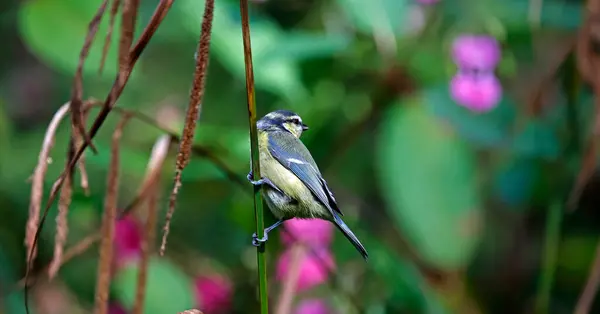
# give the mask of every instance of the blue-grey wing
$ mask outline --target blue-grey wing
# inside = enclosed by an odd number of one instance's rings
[[[269,135],[269,143],[268,147],[271,154],[277,161],[297,176],[308,188],[318,200],[320,202],[333,213],[336,212],[340,215],[344,216],[339,208],[333,195],[326,182],[323,178],[310,153],[301,141],[292,135],[285,132],[274,132]]]

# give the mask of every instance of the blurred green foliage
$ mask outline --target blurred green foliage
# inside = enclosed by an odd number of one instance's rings
[[[541,273],[543,245],[553,246],[558,256],[548,313],[570,313],[586,280],[598,235],[597,184],[590,184],[574,214],[564,214],[559,240],[545,244],[545,217],[552,202],[565,200],[577,172],[584,147],[572,143],[587,139],[593,108],[591,92],[584,85],[575,98],[559,82],[576,80],[566,62],[544,90],[540,110],[533,112],[531,98],[550,69],[563,62],[551,52],[561,49],[582,22],[583,0],[545,0],[535,13],[529,1],[485,0],[472,1],[442,0],[434,6],[421,6],[413,0],[256,0],[252,6],[251,29],[259,115],[278,108],[295,109],[312,129],[302,137],[324,172],[350,224],[373,257],[364,265],[343,238],[336,234],[335,250],[338,267],[322,297],[328,298],[345,313],[530,313],[538,293],[539,275],[554,276],[554,270]],[[46,125],[55,110],[69,98],[72,80],[87,27],[101,1],[53,0],[9,1],[0,4],[0,152],[0,300],[0,313],[22,313],[22,292],[8,289],[24,275],[24,227],[28,212],[30,185],[28,179],[34,169]],[[194,306],[191,278],[208,270],[204,265],[218,268],[234,281],[233,313],[253,313],[257,307],[254,250],[249,244],[254,224],[249,185],[241,189],[210,161],[196,155],[184,173],[184,181],[172,227],[168,259],[152,260],[145,313],[171,313]],[[231,0],[218,0],[216,5],[207,88],[196,140],[209,148],[242,179],[248,171],[249,152],[242,45],[238,2]],[[178,0],[142,56],[118,105],[147,113],[161,122],[181,128],[181,118],[168,118],[162,109],[169,106],[182,114],[187,103],[204,1]],[[448,53],[454,37],[466,33],[486,33],[497,37],[504,49],[498,73],[505,91],[501,104],[488,113],[476,114],[453,102],[448,92],[448,82],[457,70]],[[70,245],[99,227],[109,158],[110,134],[117,120],[111,116],[95,140],[100,154],[86,154],[92,194],[88,195],[76,188],[70,214]],[[152,144],[161,133],[150,126],[133,120],[124,131],[119,205],[124,207],[135,195],[144,174]],[[104,98],[116,74],[117,30],[102,75],[97,74],[109,19],[105,16],[84,68],[85,97]],[[91,251],[66,264],[58,277],[86,308],[92,305],[97,263]],[[69,130],[66,122],[59,130],[45,185],[45,195],[64,166]],[[112,288],[112,297],[130,307],[133,301],[135,269],[127,269],[118,274]],[[42,234],[38,269],[50,260],[54,236],[54,207]],[[142,1],[137,35],[149,19],[158,0]],[[163,172],[162,196],[169,191],[174,160],[172,153]],[[274,235],[268,246],[270,270],[281,248]],[[393,58],[386,58],[378,41],[393,39]],[[394,97],[377,96],[385,82],[394,86]],[[273,301],[278,297],[278,282],[270,282]],[[391,69],[400,69],[390,83],[385,80]],[[441,278],[459,278],[456,289]]]

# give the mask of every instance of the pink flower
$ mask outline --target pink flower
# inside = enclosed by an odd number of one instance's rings
[[[115,255],[117,260],[117,264],[120,265],[129,261],[137,259],[139,256],[141,248],[142,234],[141,236],[142,230],[134,218],[130,216],[127,216],[116,222],[115,233]]]
[[[110,314],[125,314],[129,313],[125,310],[121,304],[117,302],[110,302],[108,312]]]
[[[435,4],[441,0],[417,0],[417,2],[424,5],[428,5]]]
[[[328,306],[323,300],[317,299],[308,299],[300,302],[296,307],[294,314],[328,314],[333,313]]]
[[[297,284],[297,290],[302,291],[307,290],[326,281],[331,270],[335,269],[335,262],[329,250],[324,248],[316,249],[307,249],[301,255],[299,276]],[[280,256],[277,265],[277,280],[284,281],[288,276],[292,261],[292,254],[295,253],[293,249],[295,247],[290,247]]]
[[[232,291],[232,286],[228,279],[216,274],[198,277],[195,281],[196,296],[196,300],[199,305],[197,306],[205,313],[227,313],[229,310],[231,305]]]
[[[298,219],[294,218],[284,222],[285,231],[282,232],[281,240],[284,244],[289,245],[297,241],[312,246],[326,246],[330,244],[332,240],[334,229],[333,224],[325,220],[319,219]]]
[[[459,72],[452,80],[450,83],[450,89],[451,97],[459,104],[475,112],[483,113],[495,108],[501,99],[502,95],[502,86],[496,77],[491,73],[486,73],[478,75],[471,75]]]
[[[483,35],[462,35],[455,39],[452,46],[452,53],[453,59],[459,68],[473,68],[483,70],[490,70],[495,68],[500,60],[501,52],[500,46],[494,37]]]

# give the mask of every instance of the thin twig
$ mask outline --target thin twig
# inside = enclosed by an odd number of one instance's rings
[[[177,195],[182,184],[181,181],[182,172],[189,162],[192,151],[193,142],[197,121],[201,112],[202,102],[205,91],[206,72],[208,68],[210,45],[214,7],[214,0],[206,0],[205,3],[204,13],[201,25],[201,32],[196,53],[197,57],[192,89],[186,115],[185,123],[177,157],[174,178],[174,185],[169,200],[169,207],[166,215],[162,241],[160,249],[160,255],[163,256],[165,252],[170,227],[170,223],[175,210]]]
[[[587,314],[589,313],[600,284],[600,240],[596,247],[596,252],[594,261],[591,267],[590,274],[587,281],[583,291],[581,294],[579,299],[575,308],[574,314]]]
[[[109,27],[107,31],[103,48],[98,74],[101,74],[103,70],[108,52],[111,44],[112,39],[112,35],[119,7],[120,7],[120,0],[112,0],[112,2],[110,14]]]
[[[157,180],[152,183],[151,191],[148,195],[148,202],[147,200],[148,209],[145,226],[145,231],[141,245],[141,258],[139,264],[139,270],[136,289],[136,297],[133,312],[135,314],[140,314],[144,313],[144,305],[148,268],[150,257],[154,249],[157,220],[157,207],[159,199],[159,191],[160,181]],[[158,168],[162,168],[162,164]]]
[[[83,107],[83,68],[93,42],[97,32],[108,3],[108,0],[103,0],[95,15],[90,22],[88,26],[88,31],[82,48],[80,54],[78,64],[74,78],[70,102],[71,110],[71,117],[73,126],[77,133],[80,134],[83,139],[90,148],[97,154],[97,151],[85,129],[84,119],[82,107]]]
[[[130,59],[129,72],[123,77],[119,74],[112,87],[103,105],[102,109],[96,118],[89,132],[90,139],[94,137],[115,105],[116,101],[121,94],[126,84],[136,62],[144,49],[171,7],[174,0],[161,0],[157,6],[154,13],[146,27],[130,53]],[[66,177],[73,169],[85,150],[88,146],[88,142],[84,142],[74,156],[70,163],[63,171],[52,187],[51,192],[33,239],[28,255],[25,278],[28,278],[31,265],[31,261],[35,251],[35,248],[49,210],[55,200],[63,184]],[[24,294],[24,300],[26,311],[29,314],[28,301],[28,288],[26,284]]]
[[[29,212],[29,216],[27,224],[25,242],[28,254],[27,261],[28,264],[32,263],[38,251],[34,248],[35,236],[38,225],[44,186],[44,180],[48,167],[48,161],[50,157],[50,152],[55,142],[56,132],[61,122],[70,110],[68,103],[58,109],[48,126],[38,158],[38,162],[32,177],[32,182]]]
[[[539,281],[536,304],[536,313],[547,313],[550,308],[550,299],[555,273],[558,254],[558,244],[560,240],[560,228],[563,212],[562,201],[554,201],[550,206],[547,214],[546,223],[545,243],[543,250],[543,255],[541,259],[543,261],[542,272],[539,277],[540,281]]]
[[[125,115],[116,127],[112,137],[111,154],[111,159],[108,174],[105,202],[102,225],[102,238],[100,252],[96,291],[94,312],[97,314],[108,314],[108,308],[109,292],[111,277],[111,268],[114,252],[113,248],[114,246],[115,226],[117,214],[117,202],[119,182],[119,166],[120,168],[119,153],[120,141],[125,125],[130,117]]]
[[[258,145],[258,136],[256,122],[256,107],[254,83],[253,63],[252,58],[249,19],[248,0],[240,0],[240,11],[242,23],[242,32],[244,53],[247,99],[247,105],[249,117],[249,121],[251,152],[251,160],[254,180],[258,180],[261,178]],[[268,301],[267,278],[265,251],[265,246],[261,245],[257,247],[257,258],[259,286],[259,294],[261,314],[268,314]],[[264,217],[262,199],[259,186],[254,186],[254,204],[256,231],[258,238],[264,237]]]
[[[284,277],[283,286],[280,296],[277,308],[275,312],[277,314],[287,314],[291,313],[292,305],[296,292],[301,270],[302,262],[306,257],[307,253],[306,247],[300,243],[296,243],[291,248],[292,251],[287,276]]]
[[[51,262],[48,274],[49,279],[53,279],[58,272],[60,267],[64,248],[68,235],[68,210],[72,200],[73,182],[73,174],[72,174],[66,178],[65,185],[61,191],[58,206],[58,214],[56,220],[56,228],[54,252],[52,262]],[[67,159],[67,163],[71,159],[75,149],[76,141],[74,135],[71,139],[69,147],[69,153]]]

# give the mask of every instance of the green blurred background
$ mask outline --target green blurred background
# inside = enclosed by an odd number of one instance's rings
[[[303,137],[346,214],[345,219],[369,250],[370,260],[366,264],[338,232],[333,245],[337,269],[328,282],[309,292],[326,300],[340,313],[572,313],[590,271],[599,231],[595,177],[587,186],[575,212],[569,212],[564,205],[579,168],[593,113],[593,93],[578,80],[572,56],[565,53],[583,19],[584,1],[572,0],[443,0],[431,6],[412,0],[251,0],[251,27],[259,116],[280,107],[297,111],[311,128]],[[0,301],[0,313],[23,314],[23,292],[13,286],[24,274],[26,252],[23,243],[31,187],[28,180],[35,166],[46,126],[55,111],[69,99],[73,76],[88,23],[101,1],[97,0],[5,0],[0,2]],[[146,313],[166,314],[192,307],[192,277],[217,270],[233,282],[232,313],[257,313],[255,251],[249,240],[255,226],[250,185],[237,185],[208,160],[196,155],[185,171],[166,256],[152,263]],[[208,79],[196,141],[212,149],[242,180],[249,170],[249,144],[239,6],[235,0],[217,0]],[[138,110],[180,130],[194,69],[194,56],[204,1],[177,0],[140,60],[117,106]],[[448,93],[449,83],[456,71],[449,51],[454,37],[471,33],[494,35],[502,46],[502,58],[496,73],[503,85],[503,98],[495,109],[478,115],[455,103]],[[50,284],[42,279],[32,292],[36,313],[54,313],[47,301],[70,313],[89,313],[93,304],[97,259],[97,246],[66,264]],[[119,116],[111,116],[94,141],[100,153],[87,153],[91,195],[76,187],[69,215],[69,246],[99,228],[110,153],[110,136]],[[125,206],[132,200],[144,175],[150,151],[160,131],[134,120],[126,127],[123,142],[119,206]],[[85,97],[104,98],[116,74],[117,31],[102,75],[97,75],[108,19],[106,15],[84,69]],[[70,129],[66,122],[59,130],[45,183],[46,193],[63,168]],[[56,210],[54,206],[41,236],[37,270],[52,258]],[[111,297],[129,307],[135,278],[125,274],[113,282]],[[283,248],[274,235],[268,245],[271,297],[276,301],[279,283],[273,279],[275,260]],[[163,172],[160,221],[161,227],[174,166],[173,150]],[[158,0],[141,0],[138,34],[150,17]]]

